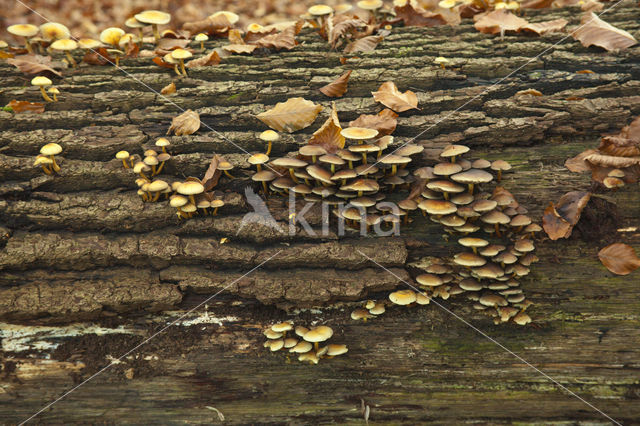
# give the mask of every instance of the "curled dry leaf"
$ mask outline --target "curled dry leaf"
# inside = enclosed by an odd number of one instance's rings
[[[555,206],[552,202],[543,213],[543,228],[547,234],[552,240],[556,240],[560,238],[567,238],[571,235],[573,227],[577,224],[583,211],[590,199],[592,193],[579,191],[572,191],[563,195]]]
[[[158,42],[156,48],[162,50],[170,51],[179,48],[185,49],[189,45],[190,41],[189,39],[162,38]]]
[[[530,88],[528,89],[527,89],[516,92],[514,96],[530,95],[535,96],[543,96],[541,92],[535,89]]]
[[[84,56],[83,61],[84,62],[91,65],[110,65],[115,63],[115,58],[112,58],[107,52],[106,48],[100,47],[91,51],[87,51]]]
[[[217,34],[224,33],[233,26],[224,15],[219,15],[215,17],[210,16],[203,20],[185,23],[182,28],[185,31],[192,35],[198,33]]]
[[[232,45],[236,44],[237,45],[243,45],[246,43],[245,42],[240,31],[241,30],[233,29],[228,31],[228,39],[230,44]]]
[[[636,44],[637,40],[628,32],[617,28],[600,19],[595,13],[591,12],[584,15],[581,21],[582,25],[577,29],[572,34],[575,39],[581,42],[583,46],[587,47],[594,45],[601,47],[609,51],[616,51],[625,49]]]
[[[327,96],[332,97],[340,97],[344,95],[347,91],[349,78],[353,70],[349,70],[335,80],[319,89],[319,91]]]
[[[610,271],[619,275],[627,275],[640,267],[640,259],[633,248],[627,244],[619,243],[615,243],[605,247],[599,251],[598,256],[603,265]]]
[[[172,120],[172,124],[167,132],[168,135],[173,131],[175,135],[180,136],[185,135],[189,135],[195,133],[199,129],[200,125],[200,121],[199,114],[194,111],[189,109]]]
[[[474,26],[479,32],[489,34],[503,34],[507,31],[517,32],[524,26],[528,24],[526,20],[517,16],[510,12],[504,9],[500,9],[478,15],[474,17],[475,22]]]
[[[291,133],[307,127],[312,124],[323,107],[300,97],[289,98],[286,102],[277,103],[275,107],[259,114],[256,117],[274,130]]]
[[[379,113],[374,115],[361,114],[357,119],[350,122],[348,126],[355,127],[361,127],[375,129],[379,131],[378,136],[390,135],[395,129],[397,125],[397,119],[398,115],[390,109],[386,108]]]
[[[217,51],[213,50],[212,52],[199,58],[191,60],[184,65],[188,68],[194,68],[206,66],[211,66],[220,64],[221,59]]]
[[[442,13],[436,13],[413,7],[411,3],[408,0],[404,6],[396,6],[395,8],[396,18],[403,21],[405,26],[431,27],[449,24],[456,25],[461,21],[458,13],[444,13],[451,16],[444,17]]]
[[[334,153],[338,150],[344,148],[345,142],[345,138],[340,133],[342,129],[336,112],[335,102],[332,102],[332,110],[330,116],[320,128],[315,132],[307,143],[310,145],[320,145],[329,153]]]
[[[560,31],[565,28],[568,23],[569,22],[565,19],[560,18],[555,20],[547,21],[539,23],[528,23],[521,28],[521,30],[532,32],[538,35],[542,35],[547,33]]]
[[[382,36],[373,36],[367,36],[356,40],[348,44],[344,49],[344,53],[369,52],[373,51],[383,38]]]
[[[175,93],[176,91],[176,86],[174,82],[173,82],[168,85],[162,88],[160,93],[164,95],[170,95]]]
[[[272,48],[278,50],[284,49],[289,50],[293,49],[298,43],[295,39],[295,36],[299,30],[298,29],[298,25],[297,24],[288,27],[276,34],[271,34],[256,40],[252,43],[261,47]]]
[[[366,22],[362,19],[349,17],[341,14],[333,17],[330,21],[332,24],[328,33],[328,41],[333,49],[336,48],[340,39],[353,34],[359,29],[366,26]]]
[[[403,93],[402,94],[391,80],[382,84],[376,92],[372,92],[374,99],[396,112],[403,112],[412,109],[417,109],[418,100],[416,94],[409,90]]]
[[[32,112],[33,113],[42,113],[45,111],[45,107],[43,103],[37,102],[21,101],[15,100],[11,100],[6,106],[11,108],[14,113]]]
[[[250,45],[242,44],[230,44],[222,47],[225,51],[236,54],[250,54],[259,46],[248,44]]]
[[[216,187],[220,177],[223,171],[217,169],[218,165],[223,159],[220,155],[214,154],[211,161],[209,166],[202,180],[202,183],[205,189],[205,192],[209,192]]]
[[[59,76],[63,76],[60,72],[52,68],[52,62],[51,57],[31,54],[32,55],[23,55],[19,57],[7,59],[7,63],[16,67],[21,72],[25,74],[31,74],[50,73]]]

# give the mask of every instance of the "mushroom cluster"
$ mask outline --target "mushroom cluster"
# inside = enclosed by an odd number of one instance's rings
[[[40,153],[36,158],[34,162],[34,166],[41,166],[46,175],[50,175],[58,173],[61,169],[54,157],[62,152],[62,148],[59,144],[55,143],[49,143],[41,147]]]
[[[393,151],[393,135],[378,136],[378,130],[359,127],[351,127],[340,130],[340,136],[345,139],[344,147],[308,144],[282,157],[272,159],[266,154],[254,154],[247,161],[257,169],[251,179],[261,184],[264,195],[274,194],[285,195],[292,193],[309,202],[323,202],[334,207],[333,213],[350,227],[366,231],[374,227],[386,226],[394,230],[398,229],[403,217],[406,223],[408,214],[417,208],[417,203],[407,198],[397,203],[386,200],[386,194],[408,189],[417,179],[408,166],[412,162],[412,158],[423,151],[423,146],[407,144]],[[273,141],[277,140],[275,131],[266,131],[259,137],[270,144],[266,147],[269,153]]]
[[[333,330],[327,326],[320,326],[309,329],[302,326],[294,326],[293,321],[287,321],[275,324],[265,330],[264,335],[268,339],[263,346],[273,352],[279,351],[287,348],[289,353],[298,354],[298,360],[301,362],[307,362],[317,364],[321,358],[331,358],[346,353],[348,350],[346,345],[342,344],[325,344],[333,335]],[[295,336],[286,336],[291,330]],[[319,347],[320,342],[325,346]]]
[[[367,300],[365,303],[363,308],[358,308],[351,312],[351,319],[356,320],[362,320],[365,322],[371,318],[375,318],[380,315],[386,312],[386,306],[384,301]]]

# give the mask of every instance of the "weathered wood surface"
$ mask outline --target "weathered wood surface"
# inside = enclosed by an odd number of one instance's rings
[[[244,183],[229,183],[222,216],[179,223],[166,204],[143,204],[136,195],[131,176],[112,155],[121,148],[135,153],[165,132],[178,107],[197,110],[206,125],[195,136],[171,137],[173,158],[167,166],[167,176],[202,175],[213,152],[224,153],[246,177],[249,166],[241,149],[251,152],[265,149],[255,135],[265,127],[253,116],[288,97],[303,96],[326,106],[314,126],[284,138],[273,150],[281,154],[302,144],[327,115],[329,100],[316,90],[346,70],[353,69],[346,98],[335,100],[342,123],[381,110],[369,94],[387,79],[418,93],[420,111],[402,113],[395,136],[402,141],[428,129],[417,141],[426,147],[422,162],[432,164],[442,146],[455,141],[473,146],[472,158],[506,159],[515,166],[503,183],[538,220],[545,206],[568,190],[590,188],[589,177],[569,173],[562,165],[565,159],[597,143],[600,133],[617,131],[640,112],[640,46],[615,54],[585,48],[565,35],[491,37],[477,33],[468,22],[456,28],[394,29],[372,54],[360,54],[345,65],[313,34],[302,35],[296,50],[253,57],[227,57],[219,66],[192,70],[188,78],[177,80],[178,94],[164,99],[154,93],[176,77],[142,59],[123,62],[127,76],[108,67],[82,68],[59,81],[62,100],[40,115],[0,113],[0,219],[2,223],[0,261],[0,316],[19,325],[2,324],[3,352],[0,386],[0,418],[9,423],[20,421],[109,363],[179,315],[274,254],[273,260],[208,304],[209,316],[198,325],[175,325],[38,417],[43,423],[210,423],[218,418],[207,406],[219,408],[229,423],[361,423],[360,398],[371,406],[371,423],[521,423],[608,422],[606,418],[438,306],[396,310],[363,324],[348,319],[353,301],[383,296],[400,281],[359,256],[358,248],[405,280],[412,271],[404,266],[424,256],[451,256],[455,246],[442,240],[442,229],[418,217],[402,231],[402,238],[314,237],[300,231],[294,238],[260,227],[238,230],[241,217],[249,211],[241,195]],[[538,241],[540,261],[523,284],[535,327],[499,326],[473,311],[463,295],[442,304],[616,420],[629,425],[640,419],[640,290],[638,274],[615,278],[599,264],[596,253],[607,241],[622,240],[640,249],[638,232],[615,233],[597,221],[580,229],[570,241]],[[262,327],[289,317],[298,324],[327,323],[337,330],[333,342],[349,344],[349,354],[310,367],[263,350]],[[640,193],[635,185],[605,196],[617,204],[618,228],[640,227]],[[14,99],[37,100],[38,94],[14,68],[0,63],[0,105]],[[31,165],[40,145],[55,140],[64,146],[61,175],[49,178]],[[629,2],[604,15],[607,21],[640,37],[640,9]],[[567,17],[574,26],[579,20],[576,9],[531,12],[532,20]],[[99,336],[86,329],[78,336],[63,336],[77,321],[96,320],[102,327]],[[12,334],[15,329],[37,333],[27,351],[16,350]],[[451,69],[441,70],[431,63],[440,54],[453,60]],[[275,217],[284,224],[288,213],[274,200]],[[528,87],[542,91],[543,97],[513,95]],[[320,311],[294,311],[295,306],[330,306]],[[54,350],[36,341],[60,344]],[[593,74],[575,73],[588,68]]]

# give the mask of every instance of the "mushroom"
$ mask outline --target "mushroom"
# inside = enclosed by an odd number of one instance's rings
[[[409,305],[416,301],[416,293],[412,290],[406,289],[408,290],[400,290],[389,294],[389,298],[392,303],[400,305]]]
[[[235,13],[228,11],[222,10],[224,11],[220,11],[216,12],[209,16],[209,18],[214,19],[215,19],[222,16],[223,17],[228,21],[230,25],[234,25],[239,21],[240,17]]]
[[[203,51],[204,51],[204,42],[209,40],[207,39],[209,39],[207,35],[203,33],[198,33],[194,38],[195,41],[200,42],[200,50]]]
[[[318,4],[312,6],[308,8],[307,12],[316,19],[317,24],[319,28],[323,28],[325,18],[333,13],[333,8],[327,5],[323,4]]]
[[[224,206],[224,201],[220,199],[215,199],[210,202],[210,207],[214,209],[212,215],[217,215],[217,212],[220,207]]]
[[[174,59],[171,53],[168,53],[163,56],[163,61],[170,64],[174,65],[174,70],[177,75],[182,76],[181,72],[178,67],[179,63],[179,61],[178,60]]]
[[[64,52],[69,63],[72,67],[76,67],[77,65],[76,61],[73,58],[69,52],[78,48],[78,44],[74,40],[68,39],[61,39],[57,40],[50,45],[51,49],[56,50],[62,51]]]
[[[111,55],[114,55],[115,57],[114,67],[119,67],[119,62],[121,57],[126,53],[121,50],[117,49],[107,49],[106,52]]]
[[[348,161],[349,167],[349,169],[353,169],[353,161],[357,161],[361,158],[360,157],[352,152],[346,149],[341,149],[336,152],[337,155],[341,158],[346,161]],[[381,152],[383,151],[378,151]]]
[[[388,164],[392,165],[391,175],[395,175],[397,172],[397,165],[405,165],[412,161],[409,157],[405,157],[397,155],[389,154],[391,155],[386,155],[379,160],[383,164]],[[364,160],[365,165],[366,163],[366,156]],[[361,146],[366,146],[365,144]]]
[[[383,0],[362,0],[357,2],[357,7],[361,9],[369,11],[375,23],[377,17],[378,11],[383,5]]]
[[[257,172],[261,172],[261,165],[269,161],[269,159],[268,155],[260,153],[255,154],[251,155],[247,161],[252,165],[256,165]]]
[[[507,162],[503,160],[495,160],[490,166],[492,170],[497,171],[497,181],[500,182],[502,176],[502,172],[510,170],[512,168],[510,164]]]
[[[446,158],[449,158],[452,163],[455,163],[456,157],[465,153],[471,149],[469,147],[462,145],[448,145],[439,156]]]
[[[363,143],[363,141],[374,138],[379,134],[378,130],[358,127],[350,127],[345,129],[341,130],[340,134],[347,139],[354,140],[358,141],[358,143]]]
[[[122,160],[123,166],[126,170],[127,169],[130,167],[127,165],[127,160],[131,157],[129,153],[129,152],[123,150],[118,152],[117,152],[115,156],[116,159]]]
[[[376,317],[367,310],[362,308],[359,308],[352,311],[351,315],[351,319],[356,320],[362,320],[365,322],[370,318]]]
[[[184,59],[187,59],[193,56],[192,53],[187,50],[179,48],[174,50],[171,53],[171,57],[174,59],[179,61],[180,66],[182,74],[186,76],[187,75],[186,70],[184,63]]]
[[[151,170],[151,168],[150,167],[146,165],[143,161],[138,161],[140,162],[135,163],[132,169],[134,173],[139,174],[141,177],[147,181],[149,181],[149,178],[143,173]]]
[[[310,330],[302,336],[305,341],[313,343],[317,352],[319,342],[323,342],[329,339],[333,335],[333,331],[330,327],[326,326],[319,326]]]
[[[469,169],[469,170],[459,173],[452,175],[451,179],[456,182],[466,184],[468,184],[469,194],[473,194],[475,184],[491,182],[493,180],[493,176],[489,173],[483,170],[477,169]]]
[[[460,244],[466,247],[471,247],[474,253],[477,254],[477,249],[480,247],[485,247],[489,245],[489,242],[483,239],[479,238],[470,237],[466,237],[458,240],[459,244]]]
[[[267,182],[270,182],[276,179],[276,174],[269,170],[263,170],[258,172],[252,176],[252,180],[257,182],[261,182],[264,191],[265,197],[269,193],[268,191]]]
[[[58,101],[57,96],[60,92],[59,91],[56,87],[51,87],[46,91],[53,96],[53,101],[56,102]]]
[[[138,21],[142,23],[151,25],[153,29],[153,33],[157,44],[160,39],[160,35],[158,29],[158,25],[164,25],[170,22],[171,18],[171,15],[167,13],[155,10],[147,10],[134,15],[134,18]]]
[[[494,210],[486,214],[481,217],[480,220],[490,225],[495,225],[495,231],[497,236],[500,236],[500,230],[499,228],[501,224],[505,225],[509,223],[511,219],[505,214],[497,210]]]
[[[171,207],[177,208],[177,214],[180,220],[186,218],[186,216],[182,210],[182,207],[186,205],[188,203],[188,199],[184,196],[175,194],[170,197],[170,199],[169,203]]]
[[[166,190],[169,186],[164,180],[153,180],[155,181],[151,182],[147,188],[147,192],[152,193],[154,194],[150,201],[155,203],[158,199],[161,193]]]
[[[53,164],[53,161],[49,158],[41,154],[39,154],[34,162],[34,166],[41,166],[43,171],[46,173],[44,174],[50,175],[53,173],[51,169],[48,168]]]
[[[324,148],[319,145],[305,145],[299,149],[300,155],[307,157],[311,157],[312,163],[316,163],[318,157],[327,154],[327,152]]]
[[[513,318],[514,322],[519,325],[525,325],[531,322],[531,318],[525,313],[524,312],[520,312]]]
[[[294,169],[306,166],[308,163],[304,161],[295,158],[287,157],[282,157],[272,161],[271,164],[278,167],[284,167],[288,169],[291,177],[294,182],[298,184],[298,181],[294,174]]]
[[[347,163],[344,160],[338,156],[333,154],[326,154],[321,156],[317,159],[322,163],[329,164],[332,173],[335,173],[335,170],[336,166],[341,166]]]
[[[14,35],[25,38],[25,47],[29,53],[34,53],[30,43],[30,38],[34,36],[38,33],[38,27],[34,25],[28,24],[18,24],[7,27],[7,32]]]
[[[274,324],[271,328],[271,330],[281,333],[283,337],[286,337],[286,332],[292,330],[293,326],[292,322],[288,321],[285,321],[280,323]]]
[[[6,41],[2,40],[0,40],[0,52],[6,53],[4,51],[4,49],[8,47],[8,43]]]
[[[155,141],[155,146],[160,147],[161,147],[163,153],[166,153],[166,147],[170,145],[170,141],[167,138],[161,137]]]
[[[138,30],[138,41],[141,45],[144,37],[143,30],[143,28],[147,26],[146,24],[139,21],[134,17],[129,17],[125,22],[125,26],[129,28],[136,29]]]
[[[54,102],[54,100],[49,97],[45,91],[44,87],[52,85],[52,81],[48,78],[43,76],[35,76],[31,81],[31,85],[39,87],[41,93],[44,100],[48,102]]]
[[[192,181],[187,180],[178,186],[176,191],[180,194],[188,196],[191,204],[195,205],[195,195],[200,194],[204,192],[204,186],[200,182]]]
[[[62,147],[56,143],[48,143],[41,148],[40,151],[41,154],[48,157],[52,162],[51,166],[53,171],[57,173],[61,170],[59,166],[55,160],[55,155],[62,153]]]
[[[374,305],[373,306],[369,308],[369,313],[373,314],[374,315],[380,315],[384,313],[386,311],[384,303],[378,302],[379,303],[374,303]]]
[[[225,175],[234,180],[234,176],[229,173],[229,170],[233,169],[233,165],[229,162],[223,159],[219,162],[217,169],[223,171]]]
[[[330,358],[344,354],[348,352],[348,349],[346,345],[342,344],[328,344],[327,347],[326,356]]]
[[[101,32],[99,38],[100,42],[106,44],[113,46],[115,48],[119,46],[119,41],[121,37],[125,34],[125,31],[119,28],[115,27],[109,27]]]
[[[434,63],[438,64],[443,69],[445,69],[445,64],[449,63],[450,61],[444,57],[437,57],[436,59],[435,57]]]

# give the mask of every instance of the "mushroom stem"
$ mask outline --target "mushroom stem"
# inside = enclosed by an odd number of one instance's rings
[[[193,195],[189,195],[189,199],[192,204],[196,205],[195,198],[195,196]]]
[[[297,183],[299,182],[297,178],[294,174],[294,170],[293,168],[289,168],[290,175],[292,179],[295,183]]]
[[[130,167],[133,168],[134,164],[134,156],[130,156],[129,159],[130,163]]]
[[[119,63],[120,57],[121,56],[117,55],[115,57],[115,67],[119,67]]]
[[[404,224],[408,224],[408,216],[410,215],[406,214],[404,216]]]
[[[213,213],[211,214],[215,216],[216,214],[217,216],[217,212],[219,208],[217,207],[215,207]]]
[[[46,92],[43,86],[40,86],[40,90],[44,100],[48,102],[54,102],[54,100],[49,97]]]
[[[72,67],[76,67],[77,65],[76,61],[74,59],[71,55],[69,51],[65,51],[65,52],[67,59],[71,65]]]
[[[159,33],[157,24],[152,24],[153,32],[156,43],[161,39],[159,38],[161,38]]]
[[[363,191],[358,191],[358,197],[362,197],[363,195]]]
[[[43,163],[42,168],[45,173],[45,174],[50,175],[52,174],[52,171],[44,164]]]
[[[229,178],[234,179],[234,176],[230,174],[226,169],[224,172]]]
[[[495,231],[497,236],[499,237],[501,236],[499,228],[499,224],[497,222],[495,225]]]
[[[272,141],[268,141],[268,146],[266,151],[266,155],[269,155],[271,153],[272,147]]]
[[[261,170],[261,166],[260,164],[256,164],[257,172],[260,172]]]
[[[398,165],[394,164],[392,166],[392,171],[391,175],[395,175],[397,172],[397,166]]]
[[[367,157],[366,152],[363,152],[363,164],[367,164]]]
[[[141,49],[143,42],[143,36],[144,36],[143,32],[143,28],[141,27],[139,28],[138,29],[139,45]]]
[[[177,214],[179,220],[183,219],[185,218],[183,212],[179,209],[178,209],[176,214]]]
[[[52,93],[53,97],[53,101],[56,102],[58,101],[57,96],[57,94],[56,93]]]
[[[33,49],[28,38],[25,38],[25,46],[27,50],[29,53],[33,53]]]
[[[160,164],[160,165],[154,173],[154,175],[159,175],[165,163],[163,160]]]
[[[123,166],[126,170],[127,169],[129,168],[126,162],[126,159],[122,159]]]
[[[50,157],[50,158],[52,161],[52,169],[55,173],[56,172],[60,171],[60,168],[58,164],[56,163],[55,158],[52,154]]]
[[[451,159],[451,163],[455,163],[456,161],[456,156],[452,156]]]
[[[317,352],[319,348],[319,344],[318,342],[314,342],[314,347],[316,351]]]
[[[445,67],[444,63],[441,63],[440,65],[443,70],[445,69]]]
[[[353,164],[352,160],[350,160],[348,161],[349,165],[349,169],[353,169]]]
[[[175,64],[174,66],[174,70],[177,75],[182,76],[182,75],[178,68],[178,64]]]
[[[497,173],[497,181],[500,182],[501,178],[501,174],[502,170],[498,170]]]
[[[316,160],[317,156],[313,155],[311,156],[312,160],[312,163],[315,164],[316,162]]]
[[[147,181],[149,181],[149,179],[142,171],[139,173],[141,177]]]
[[[445,200],[449,200],[449,194],[447,192],[443,192],[443,193]]]
[[[268,189],[265,181],[262,181],[263,190],[264,190],[265,197],[268,196]]]
[[[474,184],[473,183],[469,183],[471,184],[468,184],[469,192],[469,194],[473,195],[474,188]]]
[[[184,61],[181,57],[180,60],[180,64],[181,70],[183,75],[186,76],[187,74],[185,67]]]
[[[152,176],[155,176],[157,173],[156,165],[153,165],[152,168]]]
[[[156,202],[158,199],[160,195],[160,192],[155,192],[152,198],[151,197],[151,202]]]
[[[201,51],[204,51],[204,41],[201,41],[200,43],[200,47]]]

